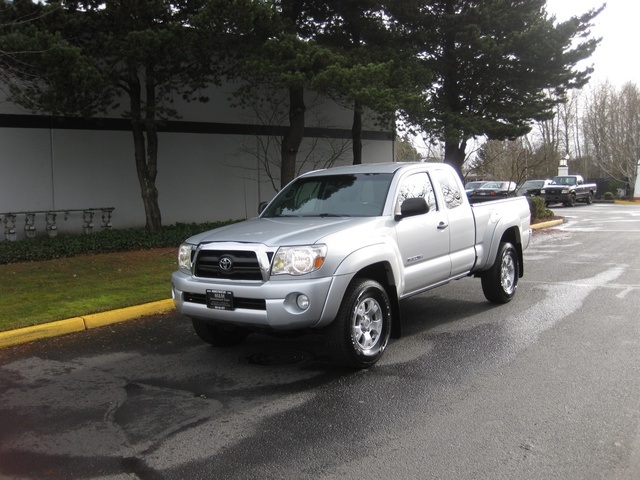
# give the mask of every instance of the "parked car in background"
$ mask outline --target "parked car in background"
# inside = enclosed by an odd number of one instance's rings
[[[528,197],[535,196],[539,196],[542,188],[546,187],[547,185],[551,184],[552,180],[550,179],[545,179],[543,180],[528,180],[524,182],[521,186],[517,188],[516,193],[517,196],[524,196]]]
[[[471,193],[472,193],[477,189],[483,186],[483,185],[488,182],[483,180],[484,181],[472,181],[465,184],[465,191],[468,197]]]
[[[516,191],[517,185],[514,181],[489,181],[471,193],[469,196],[471,203],[476,203],[484,201],[487,201],[514,196]]]
[[[581,175],[564,175],[554,177],[550,185],[541,189],[541,196],[544,198],[546,205],[554,203],[561,203],[568,207],[572,207],[578,202],[583,202],[588,205],[592,203],[597,191],[597,184],[593,183],[586,183]]]

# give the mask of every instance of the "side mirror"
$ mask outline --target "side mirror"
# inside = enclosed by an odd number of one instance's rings
[[[404,218],[429,213],[429,207],[427,203],[425,198],[409,198],[404,201],[401,206],[401,212],[399,216],[395,216],[397,220]]]
[[[264,201],[259,203],[258,211],[258,215],[260,215],[265,209],[268,204],[268,202],[264,202]]]

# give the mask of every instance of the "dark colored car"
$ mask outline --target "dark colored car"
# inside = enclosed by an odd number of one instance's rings
[[[515,182],[509,181],[489,181],[474,191],[469,196],[469,198],[472,203],[493,200],[515,196],[516,188],[517,186]]]
[[[465,191],[468,197],[471,193],[472,193],[477,189],[483,186],[488,181],[471,181],[465,184]]]
[[[527,180],[517,189],[516,194],[518,196],[525,196],[529,197],[534,196],[540,196],[540,190],[553,182],[549,179],[544,180]]]

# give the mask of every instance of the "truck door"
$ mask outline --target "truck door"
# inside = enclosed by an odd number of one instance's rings
[[[436,170],[432,173],[440,187],[442,192],[447,213],[449,227],[451,268],[451,277],[468,272],[473,267],[476,258],[475,243],[476,228],[474,218],[469,205],[462,197],[467,194],[461,191],[460,182],[454,177],[455,173],[448,169]]]
[[[430,179],[426,172],[418,172],[405,177],[400,183],[395,204],[395,212],[399,214],[402,203],[409,198],[425,198],[429,207],[429,213],[403,218],[396,223],[396,232],[398,245],[404,267],[404,283],[403,294],[409,294],[449,279],[451,268],[449,253],[450,241],[446,208],[437,203],[432,184]]]

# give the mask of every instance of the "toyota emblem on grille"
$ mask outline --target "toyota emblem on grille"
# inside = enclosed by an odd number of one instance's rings
[[[233,265],[233,262],[231,258],[227,256],[224,256],[220,258],[219,262],[219,266],[221,270],[226,271],[230,271]]]

